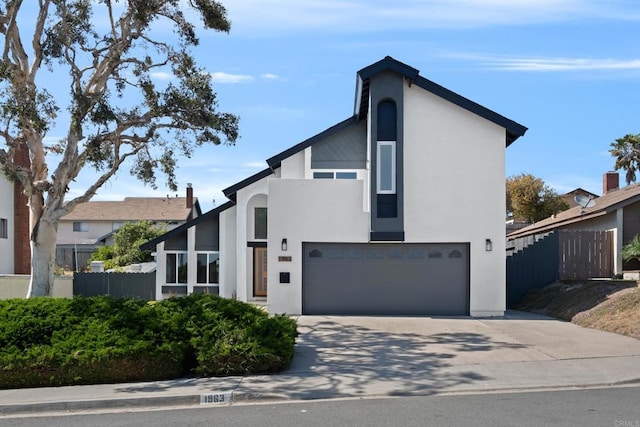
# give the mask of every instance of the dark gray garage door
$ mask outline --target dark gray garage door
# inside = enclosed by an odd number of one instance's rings
[[[391,315],[469,315],[469,245],[465,243],[445,244],[362,244],[304,243],[303,248],[303,314]]]

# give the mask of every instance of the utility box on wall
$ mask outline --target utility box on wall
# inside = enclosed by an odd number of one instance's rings
[[[281,284],[286,283],[290,283],[290,273],[288,272],[280,272],[280,282]]]

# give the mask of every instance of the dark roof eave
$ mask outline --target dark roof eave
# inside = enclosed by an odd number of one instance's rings
[[[235,195],[239,190],[248,186],[274,173],[273,172],[272,168],[267,168],[227,188],[223,190],[223,194],[228,198],[235,202]]]
[[[152,240],[147,242],[139,247],[141,251],[154,250],[157,245],[186,230],[213,216],[215,216],[235,205],[234,201],[229,201],[189,221],[184,223],[177,227]]]

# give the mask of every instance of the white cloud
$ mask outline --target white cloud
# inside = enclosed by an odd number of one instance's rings
[[[398,0],[391,2],[380,0],[318,0],[311,2],[292,2],[288,0],[237,0],[226,5],[234,27],[234,32],[249,33],[261,36],[304,31],[362,32],[394,29],[439,28],[470,28],[500,25],[516,25],[568,21],[590,17],[616,19],[640,19],[640,10],[631,2],[623,0],[610,0],[606,2],[599,0]]]
[[[151,77],[158,80],[169,80],[173,78],[173,75],[169,73],[165,72],[153,72],[152,74],[151,72]]]
[[[496,70],[513,71],[549,72],[558,71],[600,71],[623,70],[633,70],[640,69],[640,59],[632,59],[628,60],[614,59],[578,58],[552,57],[508,57],[492,56],[470,55],[453,55],[459,58],[472,60],[480,63],[483,67]]]
[[[261,75],[261,78],[268,80],[281,80],[281,77],[275,74],[267,73]]]
[[[252,76],[243,74],[233,74],[221,72],[212,72],[211,75],[213,82],[224,84],[230,84],[245,83],[253,81],[255,79]]]
[[[258,162],[248,162],[241,165],[246,168],[257,169],[261,169],[265,168],[266,165],[265,162],[261,161],[256,161]]]

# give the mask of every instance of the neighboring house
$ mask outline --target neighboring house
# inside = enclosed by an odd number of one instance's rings
[[[527,128],[420,76],[418,70],[388,57],[357,72],[355,115],[267,160],[268,168],[224,190],[230,201],[142,246],[156,251],[157,260],[157,298],[196,292],[211,292],[245,301],[265,301],[271,313],[308,314],[431,314],[489,316],[503,315],[505,308],[504,226],[505,198],[505,148],[525,133]]]
[[[613,266],[614,274],[622,274],[624,270],[638,270],[640,266],[635,262],[623,262],[621,252],[623,245],[629,242],[636,234],[640,234],[640,185],[636,184],[619,189],[619,177],[617,172],[606,172],[603,179],[603,195],[594,199],[594,206],[585,208],[577,206],[531,225],[508,235],[506,240],[513,242],[528,236],[535,239],[555,230],[594,231],[613,231]]]
[[[568,204],[569,208],[575,207],[580,205],[576,201],[576,197],[581,197],[589,199],[595,199],[599,197],[597,194],[588,191],[581,188],[577,188],[561,196],[562,199]]]
[[[169,197],[163,198],[141,197],[127,197],[121,201],[92,201],[79,204],[68,214],[61,218],[58,225],[56,262],[59,266],[76,269],[86,267],[86,263],[91,254],[100,246],[113,244],[112,234],[125,223],[148,220],[159,226],[166,226],[171,229],[197,217],[202,213],[198,200],[193,195],[193,188],[189,185],[186,191],[186,197]]]
[[[30,274],[30,252],[29,229],[29,210],[27,204],[27,199],[20,184],[12,182],[0,171],[0,198],[3,202],[0,205],[0,274]],[[28,150],[16,149],[14,161],[23,166],[29,166]]]

